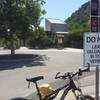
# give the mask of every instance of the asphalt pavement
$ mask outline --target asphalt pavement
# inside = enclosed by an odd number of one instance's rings
[[[91,75],[88,75],[88,72],[86,73],[84,73],[83,77],[81,77],[78,83],[79,83],[79,87],[81,88],[84,95],[88,95],[94,98],[95,100],[95,82],[91,83],[91,78],[93,82],[93,80],[95,80],[94,74],[93,76],[94,69],[90,71],[89,74],[93,74]],[[56,89],[57,88],[64,86],[66,83],[66,81],[62,81],[58,80],[59,81],[55,81],[55,82],[50,84],[51,87]],[[36,92],[34,92],[32,93],[26,97],[28,100],[39,100],[39,99]],[[65,96],[65,100],[75,100],[75,97],[72,91],[69,91],[66,97]],[[60,100],[61,97],[64,91],[63,89],[62,91],[60,91],[58,95],[54,100]],[[99,89],[100,91],[100,86]]]
[[[26,61],[23,63],[14,63],[6,64],[6,61],[5,64],[0,65],[0,100],[12,100],[13,98],[16,100],[18,100],[17,98],[20,98],[19,100],[25,100],[21,98],[28,98],[34,97],[33,96],[33,94],[36,90],[33,84],[32,86],[32,83],[30,88],[27,88],[28,85],[25,79],[27,78],[25,77],[31,77],[39,75],[43,75],[44,76],[44,80],[40,81],[39,84],[50,83],[53,88],[64,84],[55,81],[54,77],[57,72],[59,71],[63,73],[66,72],[70,72],[74,71],[74,72],[78,70],[78,68],[84,68],[82,67],[83,63],[83,50],[79,49],[68,48],[62,49],[48,49],[42,50],[28,49],[24,47],[20,48],[21,49],[16,50],[16,54],[31,54],[38,55],[38,57],[32,62],[30,62],[26,63]],[[82,91],[83,89],[85,94],[86,93],[93,95],[91,96],[95,96],[95,68],[91,68],[91,72],[82,78],[81,81]],[[10,50],[2,50],[1,48],[0,53],[0,55],[6,54],[10,54]],[[60,97],[61,93],[60,93],[58,97]],[[67,97],[68,98],[73,96],[71,96]]]

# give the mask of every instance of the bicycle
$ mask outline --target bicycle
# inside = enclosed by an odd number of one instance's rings
[[[81,76],[82,76],[83,71],[84,72],[88,72],[89,70],[89,68],[83,70],[79,69],[76,73],[69,72],[64,74],[65,75],[60,75],[59,76],[60,72],[57,73],[55,77],[55,79],[58,79],[59,78],[64,80],[69,79],[69,83],[64,85],[64,86],[61,87],[54,90],[50,89],[52,90],[52,92],[43,96],[42,97],[42,93],[37,83],[37,81],[41,80],[45,77],[41,76],[40,76],[32,78],[28,78],[26,79],[29,83],[28,88],[30,86],[30,82],[33,82],[35,84],[37,91],[39,99],[40,100],[53,100],[57,97],[58,93],[62,90],[64,90],[64,91],[60,99],[60,100],[64,100],[70,90],[72,90],[73,93],[76,99],[77,100],[93,100],[95,99],[91,96],[87,95],[83,95],[82,90],[78,87],[76,85],[74,81],[76,81],[72,78],[76,76],[76,75]],[[76,93],[77,90],[79,94]]]

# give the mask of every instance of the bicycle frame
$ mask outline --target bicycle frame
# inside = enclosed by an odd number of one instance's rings
[[[83,70],[79,69],[79,71],[73,74],[72,72],[72,74],[70,73],[65,74],[67,73],[63,74],[65,75],[59,76],[57,75],[60,73],[56,74],[56,78],[55,76],[56,80],[58,78],[62,78],[60,79],[66,80],[68,78],[69,79],[69,83],[68,83],[61,87],[56,89],[51,93],[47,95],[45,95],[42,99],[42,94],[41,94],[38,86],[37,81],[43,79],[43,76],[33,77],[35,78],[26,79],[29,83],[32,82],[35,84],[37,91],[39,99],[40,100],[53,100],[58,94],[61,90],[65,90],[64,91],[60,99],[60,100],[64,100],[70,90],[72,90],[73,93],[76,99],[77,100],[81,99],[79,100],[85,100],[85,98],[90,98],[88,99],[91,100],[95,100],[93,98],[89,96],[87,97],[85,96],[84,98],[84,96],[80,88],[78,88],[74,82],[74,81],[73,77],[77,75],[80,76],[82,75],[82,72],[85,72],[89,70],[89,68]],[[81,94],[79,95],[78,95],[74,92],[77,91]]]
[[[63,93],[60,99],[60,100],[64,100],[70,90],[72,90],[73,93],[76,99],[77,100],[77,96],[75,92],[76,91],[80,92],[81,96],[84,94],[82,93],[81,89],[77,88],[75,82],[74,84],[74,80],[69,76],[69,82],[70,80],[69,84],[68,88],[67,86]]]
[[[64,100],[69,91],[72,90],[73,93],[73,92],[76,98],[76,100],[77,100],[77,95],[75,93],[76,90],[79,91],[82,96],[82,92],[81,92],[81,89],[79,89],[76,86],[73,79],[69,76],[69,83],[55,90],[50,94],[45,96],[46,96],[42,99],[40,92],[38,91],[38,89],[37,90],[39,97],[40,100],[53,100],[58,94],[61,90],[65,89],[61,97],[60,100]],[[38,87],[37,88],[38,88]]]

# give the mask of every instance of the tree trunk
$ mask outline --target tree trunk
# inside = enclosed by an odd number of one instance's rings
[[[23,46],[26,46],[26,41],[27,40],[23,39]]]
[[[11,55],[14,55],[15,53],[15,49],[13,37],[11,34]]]

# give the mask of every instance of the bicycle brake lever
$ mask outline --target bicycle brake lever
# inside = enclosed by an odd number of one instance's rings
[[[28,82],[28,88],[30,88],[30,82]]]
[[[88,71],[90,72],[90,67],[88,67],[87,70]]]
[[[80,77],[82,74],[82,70],[80,68],[78,74]]]
[[[57,79],[59,74],[61,73],[59,72],[58,72],[55,77],[55,79]]]
[[[88,66],[87,70],[90,72],[90,64],[88,63],[87,62]]]

